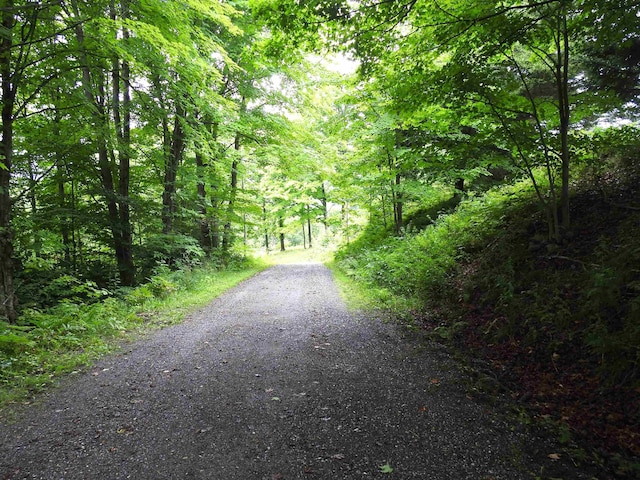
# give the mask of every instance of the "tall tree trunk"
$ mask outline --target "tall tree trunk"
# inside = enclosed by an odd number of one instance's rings
[[[76,188],[76,181],[72,178],[70,182],[70,209],[72,213],[70,221],[70,226],[72,254],[71,257],[74,271],[78,271],[78,259],[81,253],[82,245],[82,238],[76,226],[76,218],[74,213],[77,211]]]
[[[12,81],[12,61],[11,57],[12,39],[12,33],[15,22],[13,11],[13,1],[7,0],[3,3],[2,16],[2,25],[4,33],[0,38],[0,69],[2,89],[2,108],[1,112],[2,124],[2,136],[0,140],[0,263],[0,316],[6,318],[11,324],[17,320],[17,301],[14,290],[13,245],[13,235],[11,219],[12,200],[10,196],[10,188],[13,151],[13,113],[16,94],[15,86]]]
[[[398,171],[398,159],[394,156],[388,148],[387,150],[387,157],[389,172],[395,175],[394,179],[390,182],[393,208],[395,230],[397,235],[400,235],[403,227],[403,209],[402,194],[400,190],[402,177]],[[399,132],[396,130],[396,144],[399,145]]]
[[[177,210],[176,195],[176,184],[178,168],[181,162],[186,140],[185,132],[182,124],[185,112],[182,106],[178,102],[176,109],[174,124],[169,153],[165,160],[164,184],[162,217],[163,233],[168,234],[173,232],[174,228],[174,222]]]
[[[201,147],[198,147],[195,154],[198,181],[197,182],[197,191],[199,202],[200,224],[200,244],[204,251],[210,255],[212,244],[210,223],[207,214],[207,197],[205,177],[204,171],[207,165],[204,160],[204,154]]]
[[[121,284],[125,286],[132,286],[135,282],[135,270],[131,256],[130,225],[122,225],[122,218],[128,219],[128,213],[121,217],[118,198],[122,191],[121,187],[116,191],[112,163],[109,158],[114,155],[109,150],[106,134],[109,128],[110,122],[106,106],[106,80],[104,72],[98,68],[94,73],[89,65],[88,56],[85,50],[85,34],[82,24],[78,23],[75,28],[79,49],[79,58],[82,75],[83,90],[88,104],[91,108],[95,122],[96,137],[95,141],[98,158],[98,169],[107,206],[109,224],[111,229],[114,249]],[[71,4],[75,18],[81,18],[77,0],[71,0]],[[119,85],[112,88],[119,92]],[[126,197],[119,202],[129,201]],[[114,73],[119,79],[119,73]],[[128,187],[128,177],[126,181]],[[116,97],[115,101],[119,101]]]
[[[212,208],[210,213],[207,207],[208,202],[207,193],[207,169],[209,165],[208,159],[202,142],[197,142],[195,155],[196,159],[197,175],[198,179],[197,184],[197,191],[199,202],[200,224],[200,246],[209,254],[214,250],[219,248],[219,221],[218,217],[216,191],[217,189],[215,184],[210,185],[211,192],[211,196],[210,200]],[[218,135],[218,122],[210,122],[208,129],[211,136],[210,143],[216,143]]]
[[[387,197],[386,193],[382,193],[381,198],[382,209],[383,217],[383,225],[385,229],[386,229],[388,225],[387,222],[387,205],[386,207],[387,202],[386,199]]]
[[[213,216],[211,220],[211,229],[212,249],[216,250],[220,249],[221,245],[221,236],[220,227],[221,223],[219,214],[220,208],[220,203],[221,203],[217,197],[217,188],[213,188],[214,192],[212,194],[212,204]]]
[[[396,232],[399,236],[401,234],[403,226],[403,196],[400,191],[401,179],[401,174],[396,174],[395,179],[395,183],[393,191],[394,201],[394,216]]]
[[[224,227],[222,251],[228,252],[233,242],[232,235],[232,225],[231,220],[234,215],[238,188],[238,178],[239,158],[241,146],[241,142],[240,133],[238,132],[235,137],[234,144],[235,155],[231,167],[230,190],[226,214],[226,221]]]
[[[72,239],[70,229],[70,218],[65,185],[65,167],[63,155],[58,150],[56,153],[55,175],[58,197],[58,207],[60,211],[60,231],[64,252],[64,263],[68,266],[72,265],[71,255],[72,249]],[[62,94],[58,88],[55,95],[54,106],[55,110],[53,127],[54,129],[54,135],[59,139],[61,135],[60,124],[62,120],[62,115],[59,110],[57,103],[60,99]]]
[[[243,252],[243,256],[246,256],[246,251],[248,243],[248,232],[247,215],[246,211],[244,212],[243,213],[243,245],[244,249]],[[245,190],[244,179],[243,177],[241,187],[243,192]]]
[[[264,228],[265,249],[267,253],[270,251],[269,236],[269,232],[267,226],[267,218],[266,199],[263,198],[262,205],[263,222]]]
[[[280,251],[283,252],[285,251],[285,237],[283,229],[284,229],[284,219],[281,213],[278,220],[278,224],[280,229],[279,235],[280,243]]]
[[[37,181],[33,163],[30,158],[28,162],[29,186],[29,190],[28,197],[31,211],[31,215],[34,225],[37,225],[37,202],[36,193]],[[35,228],[33,234],[33,249],[36,256],[40,256],[42,249],[42,239],[40,229]]]
[[[116,57],[114,64],[113,95],[113,108],[118,140],[119,174],[118,183],[118,212],[119,220],[118,225],[119,233],[120,255],[118,259],[121,281],[122,285],[133,285],[135,281],[135,270],[132,251],[132,229],[130,215],[129,191],[130,185],[131,141],[131,102],[130,65],[125,60],[120,66],[119,61]],[[126,20],[129,16],[129,0],[121,0],[121,17]],[[130,36],[128,29],[124,28],[122,34],[126,44]],[[117,16],[114,8],[113,15]],[[120,99],[122,95],[122,104]]]
[[[309,248],[312,248],[312,232],[310,214],[310,206],[308,205],[306,206],[307,212],[307,217],[308,237],[308,242]]]
[[[55,173],[58,195],[58,206],[61,212],[60,232],[64,250],[64,263],[67,265],[71,265],[71,239],[69,225],[69,218],[65,187],[65,181],[64,168],[61,164],[61,159],[58,159],[56,166],[56,175]]]
[[[570,226],[569,197],[570,163],[569,135],[570,121],[569,75],[569,34],[567,22],[566,4],[558,19],[557,54],[557,71],[556,75],[558,86],[560,127],[561,149],[562,176],[561,197],[561,220],[563,229],[567,230]]]
[[[328,204],[325,184],[323,180],[321,187],[321,192],[322,214],[322,220],[324,227],[324,233],[327,234],[328,224]]]

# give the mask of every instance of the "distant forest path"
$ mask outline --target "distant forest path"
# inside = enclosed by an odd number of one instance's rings
[[[329,270],[320,263],[274,266],[231,290],[180,325],[164,329],[126,347],[80,374],[72,375],[13,420],[0,423],[0,479],[218,479],[222,480],[341,479],[528,479],[537,474],[567,478],[590,478],[572,470],[570,459],[554,460],[554,445],[530,437],[493,408],[468,396],[469,383],[446,353],[425,343],[405,329],[369,314],[348,312],[338,293]]]

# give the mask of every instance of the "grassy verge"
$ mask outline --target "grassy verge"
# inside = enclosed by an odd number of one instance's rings
[[[343,271],[335,260],[326,263],[332,272],[341,297],[350,311],[363,310],[385,310],[393,313],[395,317],[409,319],[414,309],[419,307],[418,299],[404,297],[400,295],[392,293],[389,289],[377,286],[354,278]]]
[[[252,262],[232,269],[220,270],[209,266],[187,271],[163,272],[152,278],[150,282],[128,292],[120,298],[108,298],[101,302],[90,305],[66,302],[45,311],[30,310],[23,312],[19,325],[0,324],[0,409],[14,402],[27,401],[31,395],[50,385],[60,375],[76,372],[90,364],[100,356],[116,350],[123,341],[137,337],[147,332],[182,321],[188,314],[208,303],[225,291],[268,266],[263,262]]]

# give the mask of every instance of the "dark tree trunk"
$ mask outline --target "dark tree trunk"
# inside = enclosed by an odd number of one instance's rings
[[[118,199],[118,236],[119,251],[118,260],[121,283],[126,286],[135,285],[135,270],[132,252],[132,229],[130,217],[129,191],[130,185],[131,141],[131,103],[130,66],[126,61],[119,65],[119,60],[116,58],[114,68],[113,90],[114,88],[113,102],[114,117],[118,139],[119,170]],[[121,14],[123,19],[129,18],[128,0],[121,0]],[[125,28],[123,32],[123,38],[126,43],[130,32]],[[122,92],[122,102],[120,105],[120,98]]]
[[[214,211],[214,215],[211,221],[211,237],[212,249],[216,250],[220,249],[221,245],[221,240],[220,225],[221,223],[219,215],[220,203],[217,197],[212,198],[212,206]]]
[[[381,194],[381,199],[383,218],[383,225],[385,229],[386,229],[388,225],[387,220],[387,206],[386,193]]]
[[[173,232],[174,228],[174,222],[177,210],[176,195],[176,188],[177,172],[183,155],[185,144],[185,134],[182,123],[183,121],[184,111],[182,107],[177,106],[168,158],[167,156],[165,160],[164,185],[162,217],[163,233],[168,234]]]
[[[280,215],[278,222],[278,223],[280,230],[279,236],[280,242],[280,251],[283,252],[285,251],[285,236],[283,231],[284,227],[284,218]]]
[[[65,166],[63,156],[60,152],[56,152],[56,163],[55,178],[57,187],[58,199],[58,206],[61,212],[60,233],[64,250],[64,263],[70,267],[72,264],[72,252],[73,248],[72,241],[70,218],[65,185],[66,181]],[[62,117],[56,105],[54,120],[54,135],[59,138],[61,136],[60,125]],[[59,88],[56,92],[55,103],[60,100],[61,94]]]
[[[267,253],[270,251],[269,236],[269,234],[267,226],[267,216],[266,201],[263,197],[262,205],[263,223],[264,227],[265,249]]]
[[[207,197],[205,177],[204,172],[206,165],[204,161],[204,155],[201,148],[198,148],[195,155],[198,179],[197,186],[197,191],[199,202],[200,224],[200,246],[209,254],[212,248],[211,230],[207,213]]]
[[[387,158],[389,171],[395,174],[395,179],[390,182],[391,186],[391,192],[393,208],[395,230],[397,235],[400,235],[403,227],[403,209],[402,194],[400,190],[401,182],[402,178],[400,173],[398,171],[398,159],[387,149]],[[396,143],[399,144],[399,132],[396,132]]]
[[[98,169],[107,206],[109,224],[111,229],[116,260],[121,284],[125,286],[131,286],[135,284],[135,269],[131,253],[131,229],[128,212],[121,214],[119,206],[128,202],[128,159],[125,165],[120,167],[119,174],[125,173],[124,184],[121,182],[117,191],[115,186],[113,166],[109,158],[114,156],[108,149],[106,134],[109,128],[109,119],[106,106],[106,81],[104,72],[100,69],[96,69],[95,73],[91,70],[86,52],[84,50],[85,34],[81,23],[75,26],[79,49],[79,57],[82,74],[82,83],[87,103],[92,107],[95,124],[96,137],[95,141],[98,158]],[[112,74],[119,82],[114,82],[113,89],[119,94],[119,87],[120,73],[117,67]],[[77,18],[81,17],[77,1],[73,0],[71,2],[74,14]],[[117,130],[122,129],[122,124],[118,117],[120,112],[114,112]],[[119,136],[124,139],[124,130],[120,130]],[[115,97],[114,101],[119,102],[119,98]],[[122,187],[126,184],[126,191]],[[127,195],[122,197],[123,191]],[[127,223],[123,224],[123,218]]]
[[[236,133],[234,144],[234,149],[237,156],[233,159],[231,167],[230,190],[226,214],[226,218],[223,235],[223,251],[227,252],[231,247],[233,242],[232,233],[232,221],[235,211],[235,205],[237,196],[238,186],[239,151],[241,147],[240,138],[240,134]]]
[[[312,248],[312,232],[310,214],[310,207],[311,206],[307,205],[307,217],[308,237],[308,242],[309,248]]]
[[[559,15],[558,23],[557,52],[558,50],[557,71],[556,75],[558,84],[560,126],[561,150],[562,175],[561,198],[561,221],[563,229],[567,230],[570,226],[569,200],[570,158],[569,138],[570,118],[569,77],[569,33],[567,23],[567,16],[566,11]]]
[[[399,189],[401,182],[401,174],[396,174],[395,180],[395,184],[393,192],[394,198],[394,216],[396,232],[399,236],[401,234],[403,226],[403,196]]]
[[[17,320],[17,301],[14,290],[13,279],[14,275],[13,262],[13,234],[11,220],[12,201],[10,195],[10,188],[13,151],[13,112],[16,95],[15,87],[12,81],[12,65],[11,61],[12,31],[15,24],[15,20],[12,12],[13,4],[12,0],[8,0],[3,3],[2,16],[2,26],[5,34],[0,37],[0,69],[2,88],[2,137],[0,141],[0,195],[0,316],[6,318],[11,324]]]
[[[328,205],[325,184],[323,180],[322,185],[322,197],[321,195],[323,222],[325,233],[326,234],[328,226]]]
[[[62,213],[61,217],[60,230],[64,251],[64,263],[71,266],[71,253],[72,249],[69,222],[68,208],[67,204],[65,186],[65,177],[63,167],[61,164],[61,160],[59,158],[56,168],[56,180],[58,192],[58,205]]]

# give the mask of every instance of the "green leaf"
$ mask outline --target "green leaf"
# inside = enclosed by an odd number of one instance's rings
[[[386,464],[379,467],[381,473],[383,473],[388,474],[393,472],[393,468],[388,464],[390,463],[386,463]]]

